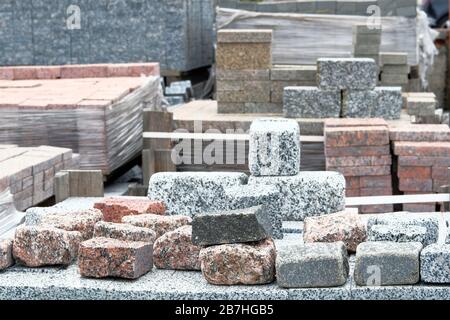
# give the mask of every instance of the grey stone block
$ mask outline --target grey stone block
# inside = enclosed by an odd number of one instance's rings
[[[264,113],[281,114],[283,111],[283,107],[281,103],[270,103],[266,102],[264,103],[260,103],[250,102],[242,103],[222,102],[218,101],[218,113],[226,114],[235,113],[241,114]]]
[[[408,84],[408,76],[404,74],[388,74],[382,73],[381,76],[381,81],[382,85],[392,86],[395,85],[404,85]]]
[[[376,87],[374,91],[376,93],[377,97],[376,103],[372,113],[372,117],[377,118],[382,118],[388,120],[395,120],[400,119],[403,104],[402,89],[401,87]]]
[[[392,213],[375,216],[368,218],[368,232],[370,233],[371,228],[376,225],[386,225],[393,226],[398,225],[403,227],[412,226],[420,226],[426,228],[427,232],[424,242],[426,246],[437,242],[439,238],[439,214],[431,213],[416,213],[406,212],[404,213]]]
[[[368,241],[379,241],[402,242],[421,242],[424,246],[428,244],[426,242],[427,230],[425,227],[417,226],[393,225],[373,225],[368,234]]]
[[[410,285],[418,283],[420,279],[420,265],[419,258],[422,247],[422,243],[407,243],[385,242],[366,242],[359,245],[357,249],[354,276],[356,284],[360,286],[379,286],[402,285]]]
[[[225,244],[241,243],[261,241],[269,237],[272,232],[272,227],[267,210],[262,206],[221,212],[214,212],[195,216],[192,222],[192,243],[199,246],[207,246]]]
[[[272,226],[270,235],[275,239],[282,239],[283,237],[282,214],[280,209],[282,205],[279,191],[275,186],[265,185],[244,185],[224,189],[227,200],[227,208],[221,208],[221,210],[232,210],[248,208],[259,206],[263,206],[267,213]]]
[[[380,55],[381,64],[384,65],[403,65],[408,64],[408,55],[407,53],[387,52],[381,52]]]
[[[400,75],[404,75],[406,78],[410,72],[410,68],[409,65],[405,64],[406,65],[387,65],[383,66],[382,71],[383,75],[389,74]]]
[[[253,121],[250,131],[249,168],[252,175],[257,176],[290,176],[298,174],[300,167],[300,129],[297,121],[282,119],[272,119],[268,118]]]
[[[275,67],[271,69],[271,80],[286,81],[296,80],[303,81],[315,81],[317,73],[317,66],[309,66],[305,65],[305,66],[279,67]]]
[[[375,108],[377,100],[377,96],[376,92],[367,90],[346,90],[343,92],[342,109],[342,113],[343,117],[348,118],[370,118],[372,113]]]
[[[363,58],[340,58],[336,59],[328,58],[317,59],[318,71],[318,84],[321,89],[328,90],[343,90],[347,89],[364,90],[369,90],[374,89],[377,84],[378,76],[378,69],[375,60]]]
[[[230,70],[216,69],[216,77],[218,81],[223,80],[231,80],[254,81],[259,81],[270,80],[270,76],[271,70],[267,69],[251,70]]]
[[[423,249],[420,256],[421,266],[421,278],[423,282],[430,283],[450,283],[450,245],[446,244],[446,245],[433,244]]]
[[[339,90],[321,90],[315,87],[286,87],[284,90],[283,108],[285,117],[292,118],[337,118],[340,116],[341,108],[341,95]]]
[[[250,185],[274,185],[280,192],[282,206],[280,210],[283,216],[283,221],[303,221],[305,217],[312,216],[316,216],[339,212],[345,209],[345,180],[343,176],[336,172],[302,172],[297,175],[289,177],[250,177],[249,182]]]
[[[243,173],[197,172],[165,172],[163,173],[157,173],[152,176],[149,183],[149,190],[148,197],[153,200],[163,201],[166,205],[168,214],[192,216],[213,210],[217,207],[225,207],[226,201],[224,195],[224,188],[239,185],[246,184],[247,180],[247,176]]]
[[[432,116],[435,114],[436,106],[436,99],[432,98],[424,97],[408,97],[407,102],[408,114],[410,115],[421,116]]]
[[[335,287],[344,285],[347,281],[349,270],[349,266],[347,250],[343,242],[331,243],[295,244],[290,244],[278,247],[277,253],[276,266],[277,282],[280,287],[287,288],[306,288],[329,287]]]

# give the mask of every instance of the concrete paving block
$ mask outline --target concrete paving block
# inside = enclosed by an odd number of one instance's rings
[[[341,110],[341,98],[340,91],[336,90],[322,90],[315,87],[286,87],[284,90],[283,108],[285,117],[292,118],[335,118],[339,117]]]
[[[417,226],[388,225],[387,225],[375,225],[370,228],[368,235],[368,241],[376,242],[377,241],[404,242],[420,242],[425,246],[427,245],[426,240],[427,230],[425,227]]]
[[[446,244],[445,245],[433,244],[423,249],[420,256],[421,266],[421,278],[423,282],[430,283],[439,283],[446,284],[450,283],[450,245]]]

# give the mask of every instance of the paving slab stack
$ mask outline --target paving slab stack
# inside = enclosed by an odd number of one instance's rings
[[[406,94],[405,101],[407,112],[411,117],[411,122],[418,124],[440,124],[442,121],[443,110],[438,108],[438,102],[435,94],[431,92],[411,92]]]
[[[442,192],[441,187],[449,184],[450,148],[450,130],[448,125],[409,125],[407,126],[391,126],[390,131],[390,137],[393,147],[394,158],[399,191],[407,195],[437,193]],[[415,211],[424,212],[435,211],[436,207],[435,203],[419,204],[404,204],[402,209],[409,211]]]
[[[325,150],[327,170],[340,172],[345,176],[346,182],[346,197],[382,196],[393,195],[391,164],[392,166],[392,157],[390,151],[389,130],[387,122],[382,119],[330,119],[325,121]],[[372,206],[362,206],[359,210],[363,213],[384,213],[393,211],[393,205],[374,205]]]
[[[400,86],[404,91],[408,91],[410,67],[408,64],[408,53],[384,52],[380,53],[381,66],[382,65],[381,75],[381,79],[380,84],[383,86]]]
[[[374,60],[369,58],[322,58],[317,60],[317,87],[287,87],[284,91],[284,115],[289,118],[299,117],[304,118],[383,118],[389,120],[400,119],[401,109],[403,104],[402,91],[400,87],[377,87],[378,77],[378,67]]]
[[[353,26],[353,56],[359,58],[369,58],[374,59],[378,67],[380,64],[380,53],[382,30],[382,25],[370,25],[366,24],[357,24]]]

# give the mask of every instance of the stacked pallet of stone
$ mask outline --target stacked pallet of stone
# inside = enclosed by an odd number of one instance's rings
[[[284,116],[292,118],[298,117],[305,118],[337,118],[341,116],[347,118],[382,118],[391,120],[400,118],[403,101],[401,87],[376,87],[378,79],[378,68],[374,60],[369,58],[339,58],[335,59],[317,59],[317,87],[286,87],[284,93]]]
[[[391,170],[392,159],[390,153],[389,130],[386,121],[381,119],[364,120],[354,119],[349,119],[343,120],[334,119],[325,121],[325,150],[327,170],[341,172],[344,176],[347,184],[346,193],[347,197],[385,196],[393,194]],[[393,211],[393,205],[373,205],[371,206],[362,206],[360,209],[361,213],[384,213]]]
[[[380,63],[380,49],[381,45],[382,25],[376,25],[368,26],[366,22],[366,24],[358,24],[353,26],[353,56],[360,58],[369,58],[374,59],[378,67]]]
[[[411,117],[411,122],[418,124],[440,124],[442,120],[443,110],[437,108],[437,102],[436,95],[431,92],[412,92],[407,94],[406,98],[406,104],[407,112]]]
[[[396,156],[398,184],[399,191],[407,195],[434,193],[440,193],[442,186],[448,185],[449,177],[448,168],[450,165],[450,130],[448,125],[410,125],[408,126],[399,126],[390,128],[390,138],[393,143],[394,156]],[[436,203],[418,204],[403,204],[403,210],[408,211],[427,212],[436,210]]]
[[[54,195],[54,187],[53,185],[55,174],[60,171],[66,169],[73,169],[77,167],[78,155],[74,156],[71,149],[43,146],[32,148],[20,148],[16,146],[9,146],[11,147],[0,149],[0,192],[8,188],[13,197],[14,203],[18,210],[24,210],[34,205],[38,204]]]
[[[272,66],[272,30],[220,30],[217,35],[216,67],[217,81],[217,93],[218,109],[219,113],[241,113],[264,112],[279,112],[274,104],[271,103],[271,93],[270,70]]]
[[[408,64],[408,53],[385,52],[380,53],[382,69],[381,72],[381,86],[401,86],[404,91],[408,91],[409,78],[410,68]]]

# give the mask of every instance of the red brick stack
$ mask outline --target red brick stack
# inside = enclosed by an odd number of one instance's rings
[[[380,119],[330,119],[325,122],[325,150],[327,170],[340,172],[344,175],[347,183],[347,188],[346,193],[347,197],[355,197],[392,195],[392,178],[391,171],[392,159],[390,151],[389,131],[387,121]],[[393,211],[393,205],[374,205],[372,206],[362,206],[360,209],[361,213],[384,213]]]
[[[390,128],[390,137],[393,142],[397,165],[397,176],[399,180],[399,188],[400,192],[406,195],[436,193],[440,191],[440,187],[449,184],[449,177],[448,168],[450,165],[450,128],[446,125],[409,125],[407,126]],[[436,204],[403,204],[403,211],[420,212],[427,212],[436,210]]]

